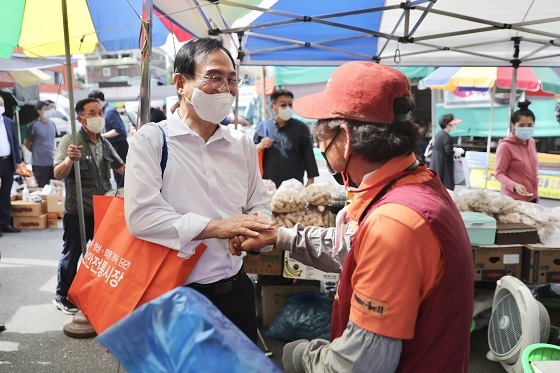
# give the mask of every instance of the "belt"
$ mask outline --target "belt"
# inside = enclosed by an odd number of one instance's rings
[[[9,156],[0,156],[0,160],[8,160],[12,158],[12,155],[7,155]]]
[[[190,287],[205,295],[210,296],[214,296],[225,295],[231,293],[237,284],[240,282],[242,273],[244,274],[243,267],[237,274],[229,278],[218,281],[214,283],[206,284],[190,283],[185,286]]]

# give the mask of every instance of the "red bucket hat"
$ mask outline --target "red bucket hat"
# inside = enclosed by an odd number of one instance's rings
[[[393,102],[398,97],[411,95],[410,83],[405,75],[399,71],[387,66],[371,62],[354,61],[343,64],[333,72],[324,90],[321,92],[296,99],[294,103],[294,111],[304,118],[320,119],[341,118],[381,124],[391,124],[394,120]]]

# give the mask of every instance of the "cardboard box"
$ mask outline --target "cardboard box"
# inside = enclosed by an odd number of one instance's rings
[[[522,280],[528,283],[560,283],[560,248],[547,247],[541,244],[535,244],[533,245],[527,245],[523,249],[523,263]]]
[[[38,217],[42,215],[47,213],[47,201],[39,202],[28,202],[20,201],[16,200],[11,202],[12,206],[12,217]]]
[[[499,245],[518,244],[535,244],[540,242],[537,228],[532,226],[520,223],[499,223],[498,221],[497,226],[495,244]]]
[[[54,194],[50,194],[46,196],[47,206],[47,212],[64,213],[65,207],[65,197],[62,197],[60,194],[56,193]]]
[[[338,282],[339,277],[338,273],[327,273],[314,268],[314,267],[305,265],[289,256],[289,252],[285,252],[285,257],[282,275],[286,278],[309,280],[314,280],[330,282]]]
[[[523,246],[519,245],[491,245],[487,246],[481,246],[473,247],[474,265],[474,281],[495,281],[504,276],[510,275],[520,279],[522,270],[522,252]]]
[[[271,275],[276,275],[278,276],[282,274],[283,255],[283,251],[278,249],[274,249],[274,250],[267,252],[262,253],[258,255],[253,255],[249,254],[244,257],[244,268],[245,272],[250,274]]]
[[[319,284],[315,285],[264,285],[262,288],[262,311],[263,327],[268,327],[274,320],[278,313],[282,308],[287,299],[296,294],[308,292],[319,292],[320,288]]]
[[[46,213],[39,216],[33,217],[35,216],[21,216],[13,218],[13,224],[15,228],[24,229],[45,229],[47,226],[47,215]]]
[[[47,224],[48,228],[63,228],[63,220],[62,220],[64,213],[51,212],[47,212]]]

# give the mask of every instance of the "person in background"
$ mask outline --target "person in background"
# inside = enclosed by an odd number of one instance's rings
[[[49,99],[45,100],[45,101],[49,106],[49,108],[53,110],[52,115],[52,117],[54,117],[62,119],[66,121],[67,121],[70,119],[56,109],[56,103],[53,101]]]
[[[56,125],[50,119],[56,110],[52,109],[46,101],[40,101],[34,106],[40,117],[27,126],[27,133],[24,141],[24,145],[32,154],[32,166],[33,174],[37,182],[38,187],[42,188],[46,185],[50,185],[50,180],[54,178],[53,165],[55,149],[54,141],[57,136],[57,132]]]
[[[13,183],[13,176],[16,171],[22,162],[22,158],[14,123],[10,118],[4,116],[5,111],[4,100],[0,96],[0,232],[20,233],[20,229],[14,227],[11,223],[11,191]]]
[[[63,247],[58,266],[57,284],[56,293],[53,304],[65,314],[73,314],[78,311],[77,307],[66,299],[70,287],[75,277],[82,250],[78,211],[78,197],[83,200],[86,242],[93,238],[94,223],[93,210],[93,195],[103,195],[111,189],[110,176],[110,168],[120,174],[124,173],[125,165],[109,141],[103,138],[100,133],[105,125],[102,109],[98,101],[92,98],[87,98],[77,102],[76,107],[77,121],[82,125],[77,135],[77,144],[73,144],[71,133],[63,136],[56,152],[54,163],[54,174],[57,180],[64,180],[66,193],[65,202],[65,212],[63,218]],[[79,161],[81,179],[82,195],[77,195],[74,165],[75,160]]]
[[[161,109],[154,107],[150,107],[150,122],[157,123],[167,119],[166,115],[165,114]]]
[[[258,231],[272,228],[271,210],[266,189],[260,176],[255,148],[251,140],[241,132],[219,124],[228,113],[238,91],[239,79],[236,74],[235,63],[230,53],[218,38],[195,38],[183,45],[176,55],[173,78],[180,101],[178,109],[166,120],[157,125],[148,123],[140,127],[131,139],[130,157],[127,166],[125,192],[125,217],[131,234],[141,239],[163,245],[177,251],[178,256],[188,259],[202,242],[207,246],[186,281],[186,285],[206,296],[215,306],[256,344],[257,338],[257,325],[255,309],[255,289],[253,283],[244,271],[242,257],[231,255],[227,240],[238,235],[258,235]],[[163,137],[161,129],[165,131],[168,153],[167,164],[162,176],[161,164]]]
[[[474,298],[472,253],[466,229],[457,207],[435,173],[419,163],[414,154],[418,137],[418,127],[409,119],[415,107],[408,79],[400,71],[377,63],[365,62],[348,62],[334,71],[324,91],[298,99],[294,104],[295,111],[303,117],[318,119],[315,132],[318,143],[329,168],[341,177],[347,190],[352,190],[355,196],[349,205],[338,214],[336,228],[306,227],[299,223],[292,228],[279,228],[261,232],[260,236],[230,241],[232,253],[238,253],[242,250],[255,250],[274,243],[277,249],[289,251],[292,258],[327,272],[340,272],[340,278],[332,312],[330,340],[296,340],[285,345],[282,359],[286,373],[321,372],[468,372],[470,337]]]
[[[282,182],[293,178],[303,183],[304,173],[307,173],[307,185],[312,184],[319,173],[313,150],[313,140],[308,127],[305,123],[292,117],[293,113],[293,93],[285,90],[277,90],[271,96],[271,107],[274,114],[272,118],[263,121],[258,124],[253,139],[259,150],[264,150],[264,171],[263,178],[272,180],[278,188]]]
[[[510,134],[505,138],[500,140],[496,152],[496,164],[495,177],[501,184],[501,193],[518,200],[533,202],[538,202],[539,198],[538,193],[538,161],[535,141],[533,138],[535,122],[535,114],[529,109],[530,101],[518,102],[519,110],[515,111],[511,117],[510,126]]]
[[[231,112],[226,116],[226,118],[219,123],[223,125],[235,124],[235,114]],[[245,127],[251,126],[251,123],[241,116],[237,116],[237,124],[242,126]]]
[[[102,106],[105,119],[105,131],[101,136],[109,141],[123,162],[126,163],[129,146],[127,139],[127,131],[123,122],[120,116],[114,107],[110,106],[105,100],[104,93],[99,90],[92,90],[87,97],[96,99],[100,104]],[[117,173],[113,174],[118,188],[121,184],[121,180],[122,176]]]
[[[454,152],[453,145],[453,141],[450,133],[454,130],[456,125],[462,122],[462,119],[454,118],[453,114],[445,114],[439,118],[439,124],[442,130],[435,136],[431,158],[430,168],[436,172],[447,189],[454,190],[455,185],[454,178],[454,171],[453,158]]]

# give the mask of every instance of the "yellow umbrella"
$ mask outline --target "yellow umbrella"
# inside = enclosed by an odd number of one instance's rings
[[[29,69],[31,70],[15,71],[9,71],[10,75],[14,78],[15,82],[23,86],[29,86],[38,84],[43,83],[48,83],[53,79],[49,75],[38,69]]]

